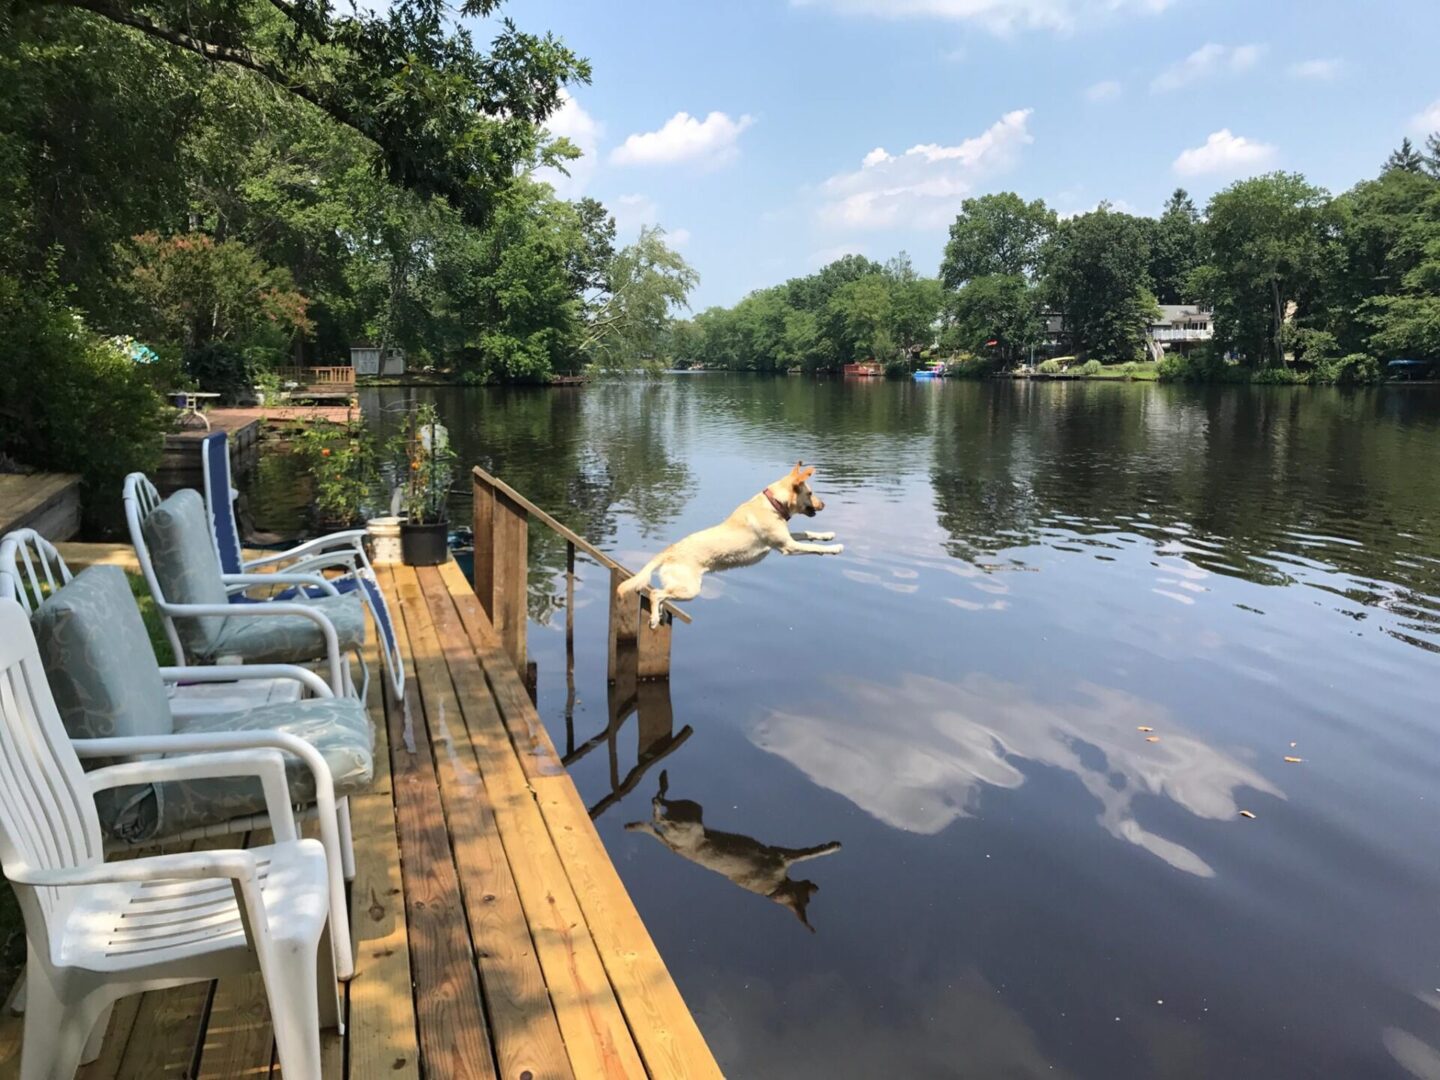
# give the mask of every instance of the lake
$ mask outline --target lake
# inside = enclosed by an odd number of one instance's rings
[[[606,686],[606,574],[582,560],[577,590],[574,694],[565,680],[563,546],[533,525],[530,650],[539,667],[539,708],[645,921],[727,1073],[736,1077],[1147,1077],[1440,1076],[1440,387],[1337,390],[1084,383],[850,382],[693,375],[552,390],[370,390],[363,406],[378,421],[408,397],[433,398],[462,451],[633,567],[687,532],[714,523],[803,458],[828,509],[803,527],[836,531],[843,556],[780,558],[707,579],[691,625],[675,624],[672,680],[640,689],[637,715]],[[468,493],[459,491],[455,517],[468,522]]]

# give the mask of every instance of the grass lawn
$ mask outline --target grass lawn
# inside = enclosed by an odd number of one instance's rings
[[[1121,364],[1105,366],[1099,373],[1083,377],[1093,379],[1125,380],[1138,381],[1158,381],[1158,367],[1154,362],[1134,363],[1132,373],[1127,374],[1125,370],[1126,365]]]

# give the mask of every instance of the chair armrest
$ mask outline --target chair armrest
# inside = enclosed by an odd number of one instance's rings
[[[167,853],[85,867],[47,869],[20,867],[7,871],[8,880],[33,887],[50,887],[81,886],[120,882],[143,882],[157,880],[188,880],[221,877],[242,881],[256,881],[259,863],[251,852],[239,849],[223,850]]]
[[[213,683],[285,678],[297,680],[315,697],[328,698],[336,696],[330,686],[313,671],[297,665],[275,664],[256,664],[195,667],[164,667],[160,668],[162,679],[168,683]]]
[[[255,586],[294,585],[308,587],[321,587],[327,595],[338,595],[338,591],[321,574],[288,573],[277,572],[276,573],[242,574],[223,574],[222,579],[227,586],[239,585],[247,588]]]
[[[366,529],[343,531],[316,538],[281,552],[251,560],[247,560],[242,564],[247,570],[253,567],[270,565],[290,561],[303,556],[320,553],[330,548],[347,547],[361,551]]]
[[[246,618],[291,615],[309,619],[320,627],[326,646],[326,658],[330,668],[331,686],[337,696],[345,696],[342,658],[337,634],[333,623],[319,610],[312,606],[301,603],[281,601],[247,604],[180,604],[168,602],[162,603],[157,600],[157,605],[164,614],[173,618],[202,617]]]
[[[195,753],[174,757],[125,762],[92,770],[85,775],[93,793],[121,786],[179,780],[213,779],[252,776],[261,779],[268,815],[277,841],[292,841],[297,837],[283,756],[278,750],[256,747],[217,752]]]

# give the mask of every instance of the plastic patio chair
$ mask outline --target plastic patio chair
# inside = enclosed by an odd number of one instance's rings
[[[275,750],[247,749],[122,763],[84,772],[55,706],[23,608],[13,599],[0,599],[0,864],[19,901],[27,930],[28,976],[20,1080],[69,1080],[82,1062],[98,1056],[112,1007],[121,996],[259,970],[264,980],[280,1065],[287,1077],[321,1080],[319,1027],[341,1025],[328,934],[326,852],[317,841],[299,839],[289,812],[284,761]],[[275,843],[250,849],[176,853],[105,864],[94,795],[140,782],[258,777],[269,805]],[[118,749],[96,739],[84,753],[112,757]]]
[[[315,673],[292,667],[271,678],[258,664],[248,667],[204,668],[203,682],[196,678],[198,669],[161,669],[170,692],[172,713],[178,717],[241,711],[262,705],[300,700]],[[45,598],[73,579],[72,572],[56,546],[33,529],[24,528],[0,536],[0,597],[16,599],[30,616]]]
[[[364,547],[365,530],[350,530],[324,535],[283,551],[246,561],[244,556],[233,504],[238,495],[233,486],[227,433],[219,431],[205,437],[201,444],[205,502],[214,546],[224,574],[252,573],[264,567],[291,573],[310,573],[334,569],[343,570],[343,576],[329,579],[331,585],[342,594],[358,590],[366,602],[380,634],[382,653],[396,698],[404,699],[404,667],[389,607]],[[301,595],[301,586],[277,592],[271,599],[288,600]],[[237,593],[230,602],[244,602],[249,598]],[[311,588],[305,594],[316,595]]]
[[[322,575],[286,572],[225,574],[219,564],[200,494],[183,489],[163,501],[144,473],[131,473],[124,482],[124,504],[131,541],[179,664],[225,662],[327,663],[330,683],[338,697],[357,694],[347,675],[346,650],[353,650],[362,672],[361,700],[368,689],[368,669],[363,658],[364,609],[359,597],[340,594]],[[229,602],[236,592],[287,586],[314,588],[322,594],[239,604]],[[162,549],[154,551],[148,534],[163,529],[167,537]]]
[[[356,874],[347,796],[368,790],[374,779],[374,730],[362,701],[337,697],[315,673],[295,666],[257,665],[234,668],[160,668],[128,584],[117,566],[91,566],[50,595],[30,618],[30,627],[65,729],[78,746],[94,746],[97,739],[124,757],[256,747],[284,750],[291,804],[316,817],[327,860],[337,966],[342,979],[354,973],[344,882]],[[100,796],[96,814],[111,847],[130,850],[166,842],[242,833],[271,826],[267,802],[254,783],[150,784]],[[187,715],[176,709],[165,688],[179,679],[242,679],[254,677],[297,679],[312,696],[309,700],[261,705],[239,711]]]

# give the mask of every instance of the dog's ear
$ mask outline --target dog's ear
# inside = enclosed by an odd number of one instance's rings
[[[790,474],[790,480],[797,485],[806,481],[815,471],[813,467],[803,467],[803,461],[798,461]]]

